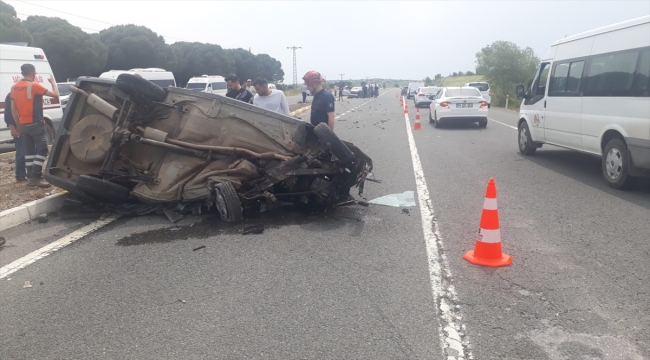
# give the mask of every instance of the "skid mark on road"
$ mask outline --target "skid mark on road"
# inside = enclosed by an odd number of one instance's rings
[[[406,111],[404,114],[409,145],[413,164],[417,192],[422,221],[422,228],[426,246],[430,279],[433,295],[439,317],[439,330],[441,347],[446,358],[461,360],[473,358],[469,346],[469,341],[466,335],[465,327],[462,322],[459,300],[451,280],[451,274],[447,258],[443,251],[444,247],[443,240],[439,230],[417,149],[411,128],[409,116]]]
[[[15,272],[51,254],[60,249],[65,247],[95,231],[111,223],[120,217],[117,215],[110,215],[108,216],[104,216],[98,220],[91,223],[75,231],[70,234],[51,243],[1,268],[0,269],[0,280]]]

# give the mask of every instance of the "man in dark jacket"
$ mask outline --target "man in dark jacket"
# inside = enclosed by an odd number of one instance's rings
[[[26,181],[25,154],[25,146],[23,141],[20,137],[11,109],[11,93],[9,92],[5,99],[5,108],[4,119],[10,130],[11,135],[14,139],[15,153],[15,174],[17,183]]]

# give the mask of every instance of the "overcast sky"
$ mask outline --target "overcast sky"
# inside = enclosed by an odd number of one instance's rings
[[[341,72],[345,80],[369,77],[419,79],[439,73],[447,75],[455,71],[475,70],[475,53],[483,47],[497,40],[511,41],[523,47],[531,46],[539,57],[544,55],[550,44],[559,38],[613,23],[650,14],[650,0],[590,1],[389,1],[193,1],[27,1],[5,0],[15,8],[22,20],[31,14],[63,18],[89,32],[95,32],[117,24],[134,24],[146,26],[164,37],[168,43],[183,41],[214,43],[226,48],[250,48],[253,53],[266,53],[282,62],[286,83],[292,83],[292,51],[286,48],[293,45],[303,47],[297,51],[298,79],[308,70],[317,70],[330,79],[338,79]]]

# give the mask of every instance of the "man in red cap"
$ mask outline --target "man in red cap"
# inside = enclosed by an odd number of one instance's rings
[[[320,123],[326,123],[333,131],[335,120],[335,100],[333,95],[328,91],[324,91],[322,84],[324,81],[321,76],[321,74],[315,71],[309,71],[303,76],[304,84],[306,85],[313,96],[310,121],[312,125],[316,126]]]

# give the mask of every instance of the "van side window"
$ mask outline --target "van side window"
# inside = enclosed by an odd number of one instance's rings
[[[538,79],[535,94],[537,96],[544,96],[548,80],[549,68],[548,64],[545,64],[543,69],[542,69],[540,77]]]
[[[555,64],[554,67],[549,86],[549,96],[573,96],[578,95],[584,66],[584,60],[577,61]]]
[[[626,52],[600,55],[594,56],[591,60],[590,65],[586,79],[586,85],[585,96],[630,96],[639,53],[637,50],[632,52]]]
[[[638,70],[635,76],[635,81],[633,89],[634,93],[634,96],[649,97],[650,95],[650,47],[641,52],[641,56],[640,65]]]
[[[549,75],[550,63],[546,62],[540,64],[527,96],[525,100],[524,104],[529,105],[534,104],[544,98]]]

